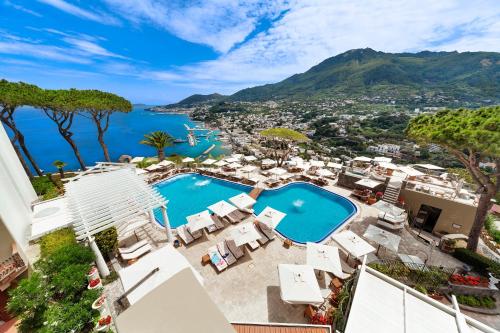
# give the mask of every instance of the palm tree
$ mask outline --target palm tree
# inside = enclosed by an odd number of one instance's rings
[[[61,180],[62,179],[64,178],[64,172],[63,168],[68,164],[64,162],[59,160],[57,160],[52,163],[58,170],[60,175]]]
[[[139,143],[155,148],[157,150],[157,154],[159,161],[163,161],[165,159],[165,155],[164,150],[165,148],[173,145],[173,138],[167,133],[163,131],[155,131],[143,136],[146,138]]]

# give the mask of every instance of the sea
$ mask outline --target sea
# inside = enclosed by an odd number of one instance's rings
[[[115,113],[111,115],[109,128],[104,138],[109,150],[112,161],[116,162],[121,155],[140,156],[155,156],[157,150],[139,143],[147,133],[159,130],[165,131],[176,139],[187,140],[187,131],[185,124],[192,128],[199,124],[190,119],[188,115],[178,114],[159,113],[145,110],[146,106],[134,106],[132,111],[128,113]],[[42,110],[29,107],[23,107],[15,110],[15,119],[17,126],[25,136],[26,144],[41,169],[51,172],[56,171],[52,163],[58,159],[68,164],[64,169],[71,170],[76,170],[80,168],[72,149],[59,133],[56,124],[46,116]],[[88,118],[77,115],[72,126],[73,137],[87,166],[91,166],[100,161],[104,161],[104,156],[101,148],[97,140],[97,133],[94,123]],[[209,154],[214,157],[230,153],[222,145],[215,134],[205,137],[199,137],[197,146],[190,146],[188,142],[175,144],[165,149],[166,156],[175,154],[196,158],[213,145],[216,147]],[[6,127],[7,131],[10,137],[11,133]],[[208,133],[202,131],[198,133]]]

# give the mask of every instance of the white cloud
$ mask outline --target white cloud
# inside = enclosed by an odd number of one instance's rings
[[[272,2],[253,0],[240,1],[228,0],[208,1],[140,0],[105,0],[114,11],[118,11],[122,16],[136,24],[149,23],[164,29],[180,38],[190,42],[207,45],[222,53],[229,51],[233,46],[244,41],[246,37],[253,32],[261,18],[274,18],[286,7],[282,0]]]
[[[8,0],[5,0],[4,3],[7,6],[9,6],[15,9],[29,14],[37,17],[41,17],[43,16],[39,13],[30,9],[26,8],[22,6],[12,2]]]
[[[123,56],[109,51],[99,45],[95,43],[85,39],[81,39],[73,37],[64,37],[63,40],[68,43],[72,45],[84,53],[91,55],[116,58],[127,59],[127,58]]]
[[[320,0],[302,1],[298,0],[290,4],[290,9],[266,31],[263,31],[214,60],[189,65],[170,71],[174,78],[162,71],[165,80],[194,86],[223,87],[225,91],[233,92],[242,86],[249,86],[279,81],[293,74],[305,71],[325,59],[350,49],[368,47],[387,52],[411,52],[423,50],[500,51],[500,7],[495,5],[497,0],[473,2],[456,0],[399,2],[332,0]],[[180,80],[174,76],[181,76]],[[161,80],[162,76],[155,77]]]
[[[87,10],[79,7],[63,0],[38,0],[38,1],[54,7],[69,14],[85,19],[93,21],[104,24],[114,25],[118,25],[120,22],[115,18],[107,14],[101,13],[96,10],[92,11]]]
[[[61,47],[28,43],[16,41],[0,41],[0,54],[6,54],[24,56],[66,62],[80,64],[87,64],[91,62],[89,59],[73,54],[68,53],[66,49]]]

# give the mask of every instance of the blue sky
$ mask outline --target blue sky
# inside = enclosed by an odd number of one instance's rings
[[[500,5],[498,0],[461,1],[457,0],[381,1],[321,0],[243,0],[186,1],[168,0],[41,0],[36,1],[0,0],[0,78],[33,83],[46,88],[95,88],[117,93],[133,101],[151,104],[173,102],[194,93],[220,93],[229,94],[246,87],[279,81],[295,73],[301,72],[329,57],[353,48],[371,47],[377,50],[392,52],[429,50],[488,51],[500,51]]]

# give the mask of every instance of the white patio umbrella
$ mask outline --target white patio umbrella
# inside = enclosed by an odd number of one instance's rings
[[[141,175],[147,173],[147,171],[143,169],[139,168],[136,168],[135,171],[137,175]]]
[[[256,241],[258,239],[262,237],[255,228],[255,225],[251,222],[250,222],[240,224],[233,229],[230,234],[230,238],[232,238],[237,246],[239,246]]]
[[[208,158],[208,159],[205,160],[201,163],[204,165],[211,165],[217,162],[216,160]]]
[[[243,192],[239,194],[230,198],[229,201],[233,204],[240,209],[246,209],[252,206],[256,203],[256,200],[248,195],[248,194]]]
[[[186,217],[188,223],[189,229],[192,232],[199,230],[214,224],[214,222],[210,216],[209,210],[205,210],[201,212]]]
[[[249,172],[250,173],[257,169],[257,167],[253,165],[247,165],[243,167],[240,170],[241,172],[246,173],[248,174],[249,177]]]
[[[335,169],[340,169],[338,170],[342,169],[342,164],[338,163],[330,162],[328,162],[327,167]]]
[[[239,161],[239,159],[234,157],[228,157],[230,158],[226,158],[225,161],[228,163],[234,163]]]
[[[264,223],[268,226],[274,229],[282,220],[286,215],[286,214],[282,212],[268,206],[264,208],[264,209],[256,218],[256,220]]]
[[[396,164],[388,162],[381,162],[380,161],[379,166],[385,169],[396,170],[398,169],[398,166]]]
[[[164,167],[169,166],[174,164],[174,162],[168,160],[164,160],[160,162],[159,161],[158,165]]]
[[[183,159],[182,162],[185,163],[191,163],[195,161],[194,159],[190,157],[187,157]]]
[[[311,160],[309,161],[311,165],[311,166],[316,167],[324,167],[325,165],[326,164],[322,161],[316,160]]]
[[[132,163],[138,163],[144,160],[144,157],[140,156],[136,157],[135,157],[129,162]]]
[[[365,178],[362,179],[354,183],[356,184],[370,189],[373,189],[379,185],[383,184],[382,183],[371,179]]]
[[[275,167],[268,171],[272,174],[278,177],[279,176],[283,175],[284,174],[288,172],[284,169],[279,167]]]
[[[152,164],[154,165],[151,165],[145,168],[145,170],[149,171],[153,171],[163,168],[157,164]]]
[[[316,172],[318,176],[323,177],[329,177],[334,175],[334,173],[326,169],[318,169]]]
[[[233,169],[237,169],[242,167],[242,165],[236,162],[232,162],[234,163],[230,163],[230,164],[226,166],[229,168]]]
[[[278,270],[280,282],[281,297],[284,302],[292,304],[308,304],[319,305],[324,302],[317,280],[314,273],[313,266],[305,265],[278,264]]]
[[[363,236],[364,237],[378,244],[377,254],[381,246],[382,246],[394,252],[397,252],[401,238],[401,237],[389,232],[377,227],[373,225],[369,225]]]
[[[247,155],[243,157],[244,160],[248,162],[251,162],[257,160],[257,157],[253,155]]]
[[[216,165],[218,167],[222,167],[228,164],[228,163],[223,160],[221,160],[213,164]]]
[[[381,162],[385,162],[390,163],[392,160],[393,159],[388,157],[384,157],[378,156],[380,157],[374,157],[373,161],[380,163]]]
[[[261,161],[261,164],[264,166],[274,165],[278,163],[277,162],[273,160],[269,159],[265,159]]]
[[[213,212],[217,215],[221,217],[223,217],[238,209],[236,207],[223,200],[220,201],[208,207],[209,210]]]
[[[342,273],[342,269],[338,249],[337,247],[320,244],[317,243],[307,242],[306,255],[307,260],[307,264],[313,267],[314,269],[329,272],[342,279],[348,278],[349,274]]]
[[[339,246],[351,256],[356,258],[360,258],[365,255],[369,253],[374,252],[376,249],[371,245],[359,236],[349,230],[347,230],[333,235],[332,238]]]

